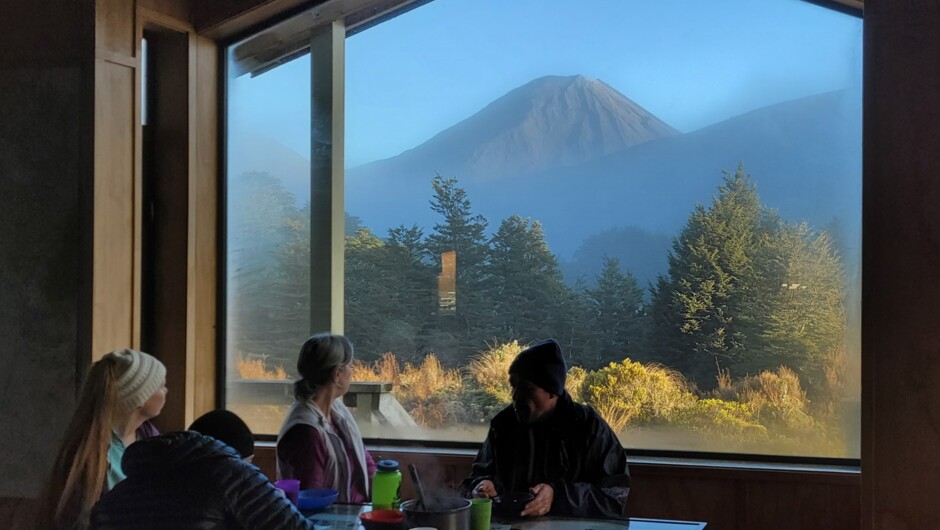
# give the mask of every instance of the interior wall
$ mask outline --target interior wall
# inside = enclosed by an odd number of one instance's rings
[[[865,20],[863,258],[863,425],[862,448],[863,492],[863,529],[910,530],[940,527],[940,505],[937,500],[940,469],[940,329],[940,122],[940,3],[917,0],[867,0]]]
[[[708,522],[708,530],[857,530],[860,524],[859,500],[860,496],[860,476],[856,473],[744,469],[651,463],[631,463],[630,467],[632,486],[627,505],[627,516],[634,517]],[[411,463],[418,468],[426,488],[430,486],[437,491],[456,491],[463,479],[469,475],[474,457],[460,451],[440,452],[385,447],[370,449],[375,460],[395,459],[403,470]],[[269,477],[275,476],[275,451],[271,443],[256,448],[254,463]],[[407,472],[403,474],[401,493],[403,499],[415,498],[415,488]]]
[[[188,192],[180,206],[187,213],[178,258],[185,266],[176,279],[185,285],[189,319],[180,325],[187,340],[163,360],[179,381],[167,404],[172,429],[182,428],[192,416],[215,407],[215,322],[217,146],[217,47],[213,41],[196,36],[188,21],[175,18],[189,13],[187,0],[99,0],[90,3],[65,0],[4,3],[0,20],[0,333],[4,340],[0,347],[0,427],[0,528],[27,528],[32,517],[27,499],[38,495],[75,404],[79,384],[90,363],[114,347],[139,347],[140,312],[140,172],[138,51],[137,34],[143,15],[153,22],[182,28],[189,43],[183,73],[189,89],[177,103],[188,108],[182,128],[187,150],[180,172]]]
[[[0,493],[0,497],[27,497],[38,493],[37,477],[46,473],[74,403],[78,379],[88,363],[90,341],[88,331],[91,315],[89,270],[91,266],[90,247],[91,138],[93,103],[92,85],[93,11],[87,2],[64,0],[5,3],[0,18],[0,243],[0,379]],[[0,510],[0,527],[4,527],[7,510]]]

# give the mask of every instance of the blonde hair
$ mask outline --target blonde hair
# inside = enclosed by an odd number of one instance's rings
[[[118,400],[117,380],[131,366],[128,358],[109,353],[92,366],[85,380],[78,406],[72,417],[56,459],[46,490],[39,508],[40,521],[37,529],[83,529],[88,527],[90,512],[100,497],[107,479],[109,445],[111,441],[113,427],[122,414]]]

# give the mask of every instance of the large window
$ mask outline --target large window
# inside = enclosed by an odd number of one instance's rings
[[[229,408],[244,416],[255,432],[277,432],[284,415],[283,396],[289,396],[288,378],[301,342],[309,331],[309,293],[310,113],[310,58],[308,54],[259,75],[240,71],[241,63],[235,60],[238,44],[231,48],[227,100],[226,206],[227,212],[226,263],[226,403]]]
[[[628,448],[858,458],[861,195],[861,19],[799,0],[690,2],[601,0],[513,1],[436,0],[349,37],[345,49],[345,332],[357,347],[356,384],[349,397],[366,438],[480,442],[492,415],[508,403],[507,365],[524,345],[551,336],[560,342],[569,363],[568,392],[601,412]],[[288,386],[299,347],[308,332],[309,243],[309,205],[309,101],[309,59],[303,57],[252,76],[247,74],[229,81],[228,405],[249,416],[256,431],[276,433],[289,401]],[[274,115],[285,106],[293,110],[282,119]],[[265,155],[249,161],[253,149]]]

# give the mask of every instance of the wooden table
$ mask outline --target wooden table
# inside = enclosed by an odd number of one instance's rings
[[[705,522],[678,521],[655,519],[632,518],[620,520],[602,519],[588,519],[553,517],[549,516],[511,521],[494,520],[490,530],[703,530],[707,527]],[[311,513],[305,512],[309,520],[313,521],[318,530],[363,530],[359,523],[359,514],[364,511],[371,511],[370,505],[335,504],[320,511]]]

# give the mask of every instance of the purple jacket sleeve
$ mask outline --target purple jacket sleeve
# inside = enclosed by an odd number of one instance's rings
[[[136,432],[137,438],[139,440],[147,439],[155,437],[161,434],[154,424],[148,420],[142,423],[138,428]]]
[[[326,468],[327,453],[325,449],[324,442],[317,434],[314,428],[306,425],[298,425],[291,428],[281,439],[277,445],[277,459],[281,464],[282,470],[289,470],[290,476],[283,476],[278,478],[291,478],[300,480],[302,489],[320,488],[325,487],[324,473]]]
[[[374,476],[376,472],[377,468],[376,464],[373,457],[369,451],[365,449],[365,455],[367,467],[367,474],[370,478]]]

